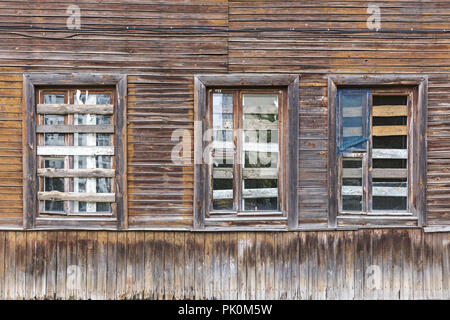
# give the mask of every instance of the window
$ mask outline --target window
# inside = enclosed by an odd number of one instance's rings
[[[51,226],[80,228],[91,227],[122,227],[124,220],[125,205],[123,201],[125,165],[123,152],[124,134],[124,115],[123,86],[120,82],[125,81],[123,77],[116,77],[116,82],[99,86],[95,77],[63,85],[57,79],[54,84],[43,75],[43,82],[38,75],[30,74],[25,78],[28,82],[26,124],[28,145],[25,146],[27,157],[24,170],[28,175],[29,184],[24,188],[27,195],[26,209],[27,217],[26,223],[27,227]],[[34,210],[30,215],[29,210]]]
[[[295,222],[288,223],[291,219],[296,221],[297,203],[296,195],[297,175],[297,153],[296,142],[298,135],[298,81],[296,77],[290,76],[281,77],[276,84],[264,77],[252,76],[241,78],[234,76],[201,76],[196,79],[197,90],[196,101],[196,120],[200,123],[195,128],[201,128],[201,132],[195,131],[196,164],[195,205],[196,216],[200,216],[201,223],[195,227],[221,227],[225,226],[246,227],[264,226],[285,228],[287,224],[296,226]],[[253,85],[244,85],[249,81]],[[202,101],[202,105],[197,104]]]
[[[338,223],[345,224],[352,220],[361,222],[373,218],[376,225],[383,218],[387,221],[402,222],[415,225],[423,214],[425,207],[424,197],[425,165],[426,154],[424,123],[426,119],[423,95],[419,100],[421,80],[419,85],[393,86],[383,86],[381,82],[375,85],[355,86],[351,82],[335,88],[330,119],[336,124],[334,128],[330,125],[334,150],[330,149],[330,158],[335,162],[330,164],[330,178],[337,182],[331,200],[331,205],[335,205]]]

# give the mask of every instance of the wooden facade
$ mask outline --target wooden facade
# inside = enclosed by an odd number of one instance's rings
[[[369,2],[363,0],[341,1],[256,1],[212,0],[136,1],[91,0],[67,1],[5,1],[0,1],[0,296],[4,299],[155,299],[192,298],[243,299],[247,298],[300,299],[450,299],[450,202],[450,40],[450,2],[437,0],[387,0],[375,2],[381,10],[381,28],[374,30],[367,28]],[[237,226],[227,220],[218,227],[194,229],[194,188],[196,176],[193,162],[173,163],[171,152],[180,141],[171,137],[175,129],[186,130],[192,138],[187,147],[193,155],[194,133],[195,76],[298,75],[298,114],[298,147],[288,151],[297,152],[297,169],[291,177],[297,177],[297,221],[288,221],[291,228],[263,223],[249,223]],[[36,193],[25,170],[27,155],[24,150],[35,150],[32,141],[27,139],[27,125],[35,126],[23,113],[27,104],[27,84],[23,77],[30,74],[70,77],[98,74],[126,74],[126,120],[122,146],[125,159],[122,225],[90,225],[74,222],[69,225],[28,225],[27,217],[34,217],[36,208],[27,209],[27,195]],[[423,191],[417,217],[357,217],[340,221],[332,211],[329,169],[335,154],[330,152],[329,129],[336,125],[329,123],[330,82],[350,76],[366,79],[385,78],[385,85],[401,85],[403,80],[413,77],[427,80],[425,135],[419,138],[425,151],[420,165],[427,170],[416,187]],[[74,11],[67,11],[72,4],[79,8],[80,28],[69,28],[67,23]]]

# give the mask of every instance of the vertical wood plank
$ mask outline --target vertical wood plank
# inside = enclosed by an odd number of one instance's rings
[[[221,281],[222,299],[227,300],[231,299],[230,290],[230,281],[231,277],[230,270],[230,232],[222,232],[221,235]]]
[[[288,233],[289,237],[289,245],[288,245],[290,253],[290,258],[289,258],[291,266],[291,281],[290,279],[291,287],[291,294],[290,299],[295,299],[295,300],[299,299],[299,291],[300,291],[299,287],[300,281],[299,283],[300,278],[299,271],[299,232]]]
[[[433,266],[432,262],[433,252],[433,233],[425,233],[424,236],[423,246],[424,250],[423,263],[423,273],[424,295],[424,299],[433,299]]]
[[[88,233],[85,231],[79,231],[77,237],[77,293],[76,295],[77,299],[83,300],[87,299],[87,292],[86,288],[87,282],[87,251]]]
[[[26,277],[26,247],[27,241],[25,232],[14,232],[16,237],[15,241],[16,245],[16,254],[15,258],[16,258],[15,264],[16,268],[15,275],[16,291],[16,295],[15,299],[21,300],[26,298],[26,281],[25,283]]]
[[[15,232],[7,232],[6,235],[5,259],[5,273],[6,299],[10,300],[15,298],[16,294],[15,285]]]
[[[35,275],[34,277],[35,269],[36,242],[37,232],[27,232],[26,265],[26,279],[25,277],[26,285],[26,299],[36,299],[35,280]],[[65,270],[63,275],[65,276]],[[65,277],[64,280],[65,282]]]
[[[414,230],[412,234],[412,261],[413,267],[412,271],[413,285],[413,298],[417,300],[418,299],[424,299],[423,286],[423,236],[422,238],[423,233],[422,230]]]
[[[282,241],[281,234],[277,231],[274,235],[274,282],[273,293],[275,299],[281,299],[283,288],[283,270],[281,269],[283,265],[282,256]]]
[[[392,285],[393,294],[392,299],[400,299],[400,293],[402,286],[402,279],[403,259],[403,255],[401,245],[401,235],[399,230],[392,230],[393,242],[393,287]]]
[[[213,271],[212,275],[213,283],[213,295],[214,299],[219,299],[217,300],[223,299],[222,294],[223,290],[221,284],[222,284],[221,279],[221,255],[222,245],[221,247],[222,242],[221,233],[213,233],[213,253],[212,260]]]
[[[335,299],[344,299],[345,294],[346,290],[345,281],[345,273],[346,269],[345,260],[346,255],[345,240],[345,233],[342,231],[336,232],[336,236],[334,242],[335,243],[333,246],[336,251],[335,266],[334,266],[336,274],[335,278],[336,280],[336,286],[337,290],[335,290],[333,297]]]
[[[326,258],[326,299],[335,300],[338,294],[340,289],[337,284],[337,256],[342,254],[343,256],[343,251],[338,251],[341,253],[338,253],[337,242],[339,237],[340,236],[333,232],[330,232],[327,236],[326,240],[328,245],[324,247]]]
[[[247,249],[246,251],[247,243],[247,234],[244,232],[238,232],[238,258],[237,262],[238,262],[237,268],[238,274],[238,300],[246,299],[246,286],[247,274],[246,263]]]
[[[107,272],[106,291],[106,295],[107,299],[117,299],[117,242],[118,232],[107,232],[107,254],[108,258],[107,265]]]
[[[364,297],[364,250],[363,235],[363,231],[361,230],[356,232],[355,233],[355,263],[355,300],[362,300]]]
[[[254,232],[247,232],[246,250],[246,276],[247,274],[246,283],[246,295],[247,299],[252,300],[256,300],[256,265],[255,267],[256,261],[255,257],[256,241],[256,236]]]
[[[356,249],[355,240],[355,232],[353,231],[346,232],[344,237],[345,241],[345,262],[344,283],[343,298],[349,300],[355,299],[355,267],[356,269],[355,256]]]
[[[156,282],[155,291],[155,299],[163,299],[164,295],[164,233],[160,232],[155,232],[155,259],[154,263],[155,269],[155,284]]]
[[[6,247],[5,232],[0,232],[0,299],[3,300],[5,299],[5,262],[6,264],[5,257],[5,245]]]
[[[308,232],[306,236],[307,247],[308,253],[308,289],[309,299],[318,300],[318,241],[317,232]]]
[[[97,253],[98,237],[97,239],[98,233],[96,232],[89,232],[88,235],[87,248],[87,252],[86,257],[87,255],[86,270],[86,294],[88,299],[98,299],[97,290],[97,260],[98,258]]]
[[[34,276],[35,277],[36,293],[36,299],[45,299],[46,287],[46,252],[47,232],[37,232],[36,245],[36,260]]]
[[[375,286],[373,282],[375,274],[374,274],[372,258],[373,258],[372,245],[372,238],[373,230],[363,230],[363,241],[364,251],[363,278],[364,284],[363,289],[364,291],[363,296],[364,300],[374,300]]]
[[[450,298],[450,234],[446,233],[444,233],[443,235],[442,233],[443,243],[443,290],[444,294],[443,295],[443,299],[447,299],[448,301]],[[0,244],[0,248],[1,250],[1,246]]]
[[[144,264],[145,268],[144,272],[145,282],[144,295],[144,299],[154,299],[155,276],[154,259],[155,243],[154,232],[145,232],[144,260]]]
[[[317,292],[316,299],[325,300],[327,292],[327,261],[328,243],[327,232],[317,232],[316,235],[318,241],[317,254]]]
[[[195,246],[195,267],[194,271],[195,273],[194,277],[195,285],[194,289],[195,291],[195,299],[205,299],[205,292],[204,271],[205,267],[204,265],[205,241],[205,233],[196,233],[194,239],[195,243],[194,248]]]
[[[175,278],[174,273],[175,267],[173,263],[174,255],[174,232],[165,232],[164,235],[164,294],[164,299],[173,299],[175,290],[174,283]]]
[[[184,290],[185,272],[184,274],[185,266],[184,248],[185,240],[185,232],[175,232],[174,249],[174,266],[175,270],[174,271],[174,275],[175,279],[174,280],[175,286],[174,299],[179,300],[184,298]],[[219,277],[217,280],[221,279]]]
[[[392,289],[393,279],[393,247],[392,230],[382,230],[382,242],[383,250],[382,248],[383,256],[382,272],[383,294],[383,299],[393,299]]]
[[[266,255],[265,272],[265,287],[266,289],[265,294],[265,299],[276,299],[275,290],[275,266],[276,262],[275,255],[275,237],[273,232],[269,232],[264,235],[265,241],[266,250],[265,257]]]
[[[433,237],[432,252],[433,250],[432,265],[432,275],[433,297],[435,299],[442,299],[443,293],[442,289],[443,279],[442,277],[443,273],[443,244],[442,233],[435,233],[431,236]]]
[[[134,299],[136,294],[135,290],[136,290],[135,282],[136,276],[135,278],[136,268],[135,270],[136,262],[136,232],[127,231],[127,239],[126,272],[126,299]]]
[[[255,255],[256,259],[256,271],[255,269],[256,275],[256,300],[265,300],[265,276],[266,256],[265,254],[267,246],[267,243],[265,243],[265,233],[258,232],[256,235],[256,251]]]
[[[46,276],[46,298],[51,299],[56,299],[57,267],[57,235],[58,235],[56,231],[49,231],[47,237],[47,244],[46,248],[47,250],[46,255],[47,259]]]
[[[205,265],[204,274],[203,279],[204,277],[205,295],[205,299],[213,299],[213,294],[214,290],[213,285],[214,282],[213,277],[213,270],[214,266],[213,255],[213,233],[207,232],[205,235],[205,255],[204,253],[205,258],[204,265]]]
[[[382,257],[383,259],[382,235],[382,230],[377,229],[373,230],[372,237],[372,275],[373,279],[372,283],[373,287],[373,294],[372,298],[378,300],[383,298],[382,273],[383,262]]]
[[[229,254],[230,260],[230,299],[233,300],[238,299],[238,248],[239,244],[238,233],[232,232],[230,235],[230,239],[229,246],[230,250]]]
[[[282,288],[281,297],[284,299],[290,299],[292,285],[291,281],[292,269],[290,264],[289,249],[289,233],[284,232],[280,234],[282,239],[281,254],[282,258],[281,262],[282,272]]]
[[[306,232],[300,232],[299,237],[299,267],[298,265],[299,271],[299,291],[300,299],[305,300],[309,299],[308,288],[309,279],[308,276],[308,252],[307,245]]]
[[[136,233],[136,244],[135,273],[135,299],[143,299],[144,293],[144,289],[145,279],[144,270],[145,266],[144,265],[145,261],[144,250],[144,243],[145,241],[144,236],[144,232],[140,231]]]
[[[127,232],[119,232],[117,236],[117,299],[126,299],[126,268],[127,246],[126,242],[127,242]]]
[[[67,233],[62,231],[57,233],[57,264],[56,287],[56,295],[57,299],[66,299],[67,269]],[[27,242],[31,244],[31,239]],[[27,281],[27,290],[29,285]],[[29,237],[30,239],[31,234],[30,232]]]
[[[67,273],[66,280],[66,299],[76,299],[77,279],[77,233],[72,231],[69,232],[67,232],[67,268],[66,275]]]
[[[412,253],[411,238],[413,235],[414,230],[408,231],[410,230],[401,230],[401,244],[403,255],[403,272],[401,294],[400,299],[405,300],[409,300],[413,299],[413,272],[412,257],[413,259]]]
[[[101,231],[97,233],[97,244],[96,248],[97,264],[97,298],[102,300],[106,299],[106,292],[107,270],[108,259],[107,250],[107,231]]]
[[[185,297],[188,299],[195,299],[195,258],[196,260],[195,253],[195,234],[190,232],[185,234],[185,241],[184,252],[186,260],[185,265],[185,274],[184,283]]]

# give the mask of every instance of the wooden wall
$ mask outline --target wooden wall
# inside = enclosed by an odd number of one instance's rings
[[[429,76],[428,159],[428,225],[450,225],[450,182],[447,168],[450,164],[450,75],[449,34],[441,30],[450,30],[450,3],[434,0],[416,2],[406,1],[380,1],[382,32],[367,32],[367,1],[229,1],[225,0],[127,1],[104,1],[84,0],[76,2],[81,10],[81,30],[67,30],[66,25],[68,2],[44,0],[40,1],[0,1],[1,20],[0,24],[0,225],[5,228],[22,226],[22,195],[21,124],[22,73],[27,72],[118,72],[129,74],[128,99],[128,190],[129,228],[177,228],[188,229],[192,227],[193,165],[178,165],[171,162],[171,149],[179,141],[170,141],[174,129],[193,130],[193,75],[198,74],[225,73],[296,73],[300,75],[299,182],[299,222],[302,227],[327,227],[327,76],[331,74],[420,74]],[[141,30],[123,30],[128,26],[138,26]],[[31,23],[36,29],[18,28]],[[88,28],[108,28],[98,32]],[[1,26],[18,26],[13,29],[5,29]],[[286,28],[298,28],[288,32]]]
[[[327,228],[327,190],[327,76],[333,74],[416,74],[429,76],[428,111],[428,174],[427,197],[428,225],[450,225],[450,53],[449,29],[450,2],[435,0],[419,1],[384,0],[375,2],[381,7],[381,32],[367,32],[367,1],[249,1],[205,0],[142,1],[76,0],[81,10],[81,30],[67,30],[66,10],[71,1],[0,1],[0,2],[0,230],[0,278],[0,298],[284,298],[444,298],[449,299],[449,233],[424,234],[417,229],[271,233],[251,233],[129,232],[4,231],[22,228],[22,76],[24,72],[111,72],[128,74],[128,207],[130,228],[177,228],[185,230],[192,228],[193,165],[176,165],[171,160],[172,147],[179,142],[170,140],[174,129],[193,131],[193,76],[197,74],[264,73],[300,74],[299,163],[299,223],[302,228]],[[365,284],[368,274],[367,267],[373,264],[382,268],[382,290],[369,290]],[[128,26],[137,26],[139,30],[124,30]]]
[[[241,232],[237,233],[141,232],[0,232],[0,299],[222,299],[450,299],[450,237],[448,233],[423,234],[421,230],[398,229],[327,232]]]

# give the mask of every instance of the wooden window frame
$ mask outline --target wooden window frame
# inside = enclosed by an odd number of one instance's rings
[[[198,75],[194,77],[194,118],[196,125],[194,132],[194,217],[193,226],[194,230],[202,230],[210,228],[217,230],[225,230],[242,229],[253,230],[294,229],[298,228],[298,135],[299,75],[282,75],[270,74],[252,75],[244,74],[221,75]],[[228,218],[208,218],[207,212],[209,205],[208,166],[203,160],[203,151],[206,146],[207,142],[203,141],[203,134],[208,128],[208,119],[209,115],[207,103],[207,92],[209,88],[220,89],[234,88],[239,89],[282,89],[286,91],[285,124],[280,128],[279,137],[284,155],[285,163],[280,163],[280,167],[283,167],[282,177],[285,181],[279,184],[280,192],[285,200],[281,213],[283,217],[264,217],[262,210],[245,216],[232,216]]]
[[[411,149],[409,153],[412,159],[408,159],[408,169],[412,174],[412,179],[408,181],[409,197],[409,213],[413,214],[409,216],[392,214],[386,215],[374,215],[368,216],[360,215],[346,216],[342,224],[373,226],[424,226],[426,222],[426,216],[427,150],[427,140],[426,136],[427,116],[428,77],[419,75],[384,75],[366,76],[329,76],[328,81],[328,156],[328,205],[329,227],[335,228],[341,225],[341,221],[338,221],[339,211],[338,205],[340,192],[339,179],[339,157],[336,151],[337,144],[336,140],[337,94],[338,87],[359,87],[394,88],[415,88],[417,95],[410,111],[414,113],[414,122],[410,126],[409,139],[411,139]]]
[[[23,77],[24,94],[23,105],[23,185],[23,225],[24,229],[52,228],[57,229],[109,229],[114,230],[127,228],[128,221],[127,216],[127,130],[126,122],[127,109],[126,105],[127,97],[127,76],[122,74],[79,74],[25,73]],[[38,204],[37,149],[37,125],[36,92],[41,88],[49,87],[61,88],[82,87],[114,87],[114,104],[116,109],[113,115],[115,128],[113,133],[115,166],[115,198],[116,214],[115,218],[89,217],[60,217],[38,218]]]

